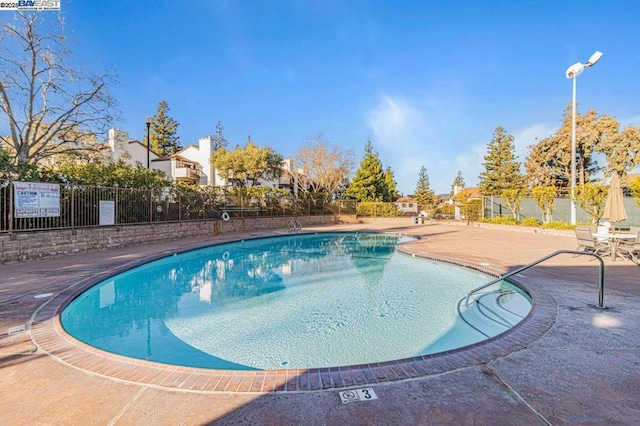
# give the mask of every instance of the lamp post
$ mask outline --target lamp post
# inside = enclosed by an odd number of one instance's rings
[[[145,118],[146,127],[147,135],[146,133],[147,145],[147,169],[150,169],[150,128],[151,120],[150,116]]]
[[[593,66],[603,55],[601,51],[596,51],[589,59],[585,65],[579,62],[569,67],[566,71],[566,77],[573,79],[572,113],[571,151],[570,202],[571,224],[575,226],[576,222],[575,188],[576,186],[576,158],[577,154],[576,141],[576,77],[581,74],[585,68]]]

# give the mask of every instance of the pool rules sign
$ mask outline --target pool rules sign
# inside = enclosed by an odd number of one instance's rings
[[[14,182],[14,218],[60,217],[60,185],[56,184],[27,182]]]
[[[356,389],[345,391],[339,392],[340,397],[343,404],[357,402],[368,401],[378,399],[377,395],[372,388],[362,388],[360,389]]]

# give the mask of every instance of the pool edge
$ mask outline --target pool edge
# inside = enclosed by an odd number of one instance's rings
[[[545,334],[555,321],[557,313],[556,303],[550,294],[539,288],[527,287],[520,279],[512,280],[531,295],[533,302],[530,314],[512,328],[490,339],[450,351],[386,362],[330,368],[243,371],[207,369],[177,366],[130,358],[103,351],[82,343],[65,332],[60,322],[60,314],[66,305],[93,285],[119,273],[156,259],[217,244],[203,243],[155,254],[102,272],[93,277],[72,284],[38,309],[31,318],[29,332],[31,338],[39,349],[58,361],[86,373],[119,381],[178,391],[213,393],[220,392],[255,393],[280,392],[310,392],[351,388],[421,378],[484,364],[525,348]],[[499,271],[463,260],[406,251],[399,245],[398,250],[406,254],[446,262],[496,275]],[[223,244],[232,240],[218,243]]]

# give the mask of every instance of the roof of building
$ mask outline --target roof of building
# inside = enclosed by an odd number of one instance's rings
[[[130,144],[138,144],[142,146],[146,149],[147,145],[146,144],[134,139],[131,139],[127,142]],[[159,154],[152,149],[150,149],[151,152],[158,157],[162,157]]]
[[[468,196],[468,198],[482,198],[479,187],[466,187],[461,190],[466,192]]]
[[[179,155],[179,153],[175,153],[171,155],[167,157],[167,158],[179,160],[185,163],[198,164],[199,164],[197,161],[187,158],[183,156]]]
[[[400,197],[394,202],[415,202],[415,199],[414,199],[410,197]]]
[[[178,150],[175,154],[179,154],[187,150],[188,149],[194,149],[199,150],[199,146],[193,145],[195,144],[190,144]]]

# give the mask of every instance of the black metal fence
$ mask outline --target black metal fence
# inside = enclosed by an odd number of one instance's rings
[[[21,208],[30,201],[37,202],[38,191],[34,189],[32,198],[26,201],[24,195],[14,188],[14,181],[0,181],[0,234],[43,230],[85,228],[89,227],[203,220],[218,218],[229,219],[233,218],[341,214],[356,214],[356,200],[329,200],[291,196],[283,197],[270,197],[266,195],[261,197],[229,196],[220,191],[192,191],[174,187],[157,190],[91,186],[87,185],[60,184],[52,198],[59,198],[59,209],[48,217],[44,217],[34,210],[31,217],[24,217],[27,209]]]

